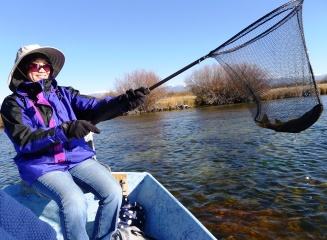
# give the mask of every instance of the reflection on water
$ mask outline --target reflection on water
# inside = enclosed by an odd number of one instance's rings
[[[257,127],[252,120],[245,105],[213,107],[118,118],[98,125],[102,134],[94,136],[98,159],[110,165],[113,171],[148,171],[170,191],[219,239],[327,239],[327,177],[326,150],[327,116],[325,111],[317,123],[307,130],[298,134],[277,133]],[[0,138],[4,144],[0,147],[4,157],[1,161],[0,175],[2,186],[18,180],[16,169],[9,157],[13,155],[13,149],[8,148],[9,142],[1,131]]]

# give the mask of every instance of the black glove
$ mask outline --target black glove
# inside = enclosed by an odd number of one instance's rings
[[[96,134],[100,133],[100,130],[94,125],[87,121],[83,120],[76,120],[72,121],[64,122],[61,126],[67,138],[77,138],[79,139],[84,137],[91,132],[98,133]]]
[[[147,90],[143,87],[139,88],[134,90],[132,89],[127,90],[126,93],[119,96],[118,95],[119,102],[122,106],[122,110],[126,111],[130,111],[135,109],[143,104],[146,100],[146,95],[145,97],[146,91]]]

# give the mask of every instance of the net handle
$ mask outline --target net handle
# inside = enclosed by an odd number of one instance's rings
[[[204,56],[193,62],[181,69],[174,73],[162,80],[157,83],[146,89],[146,94],[150,93],[153,90],[171,79],[185,71],[197,64],[198,64],[204,60],[210,57],[212,53],[212,50],[210,53]]]

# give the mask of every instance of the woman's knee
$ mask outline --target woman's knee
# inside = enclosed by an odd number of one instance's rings
[[[83,193],[82,191],[78,193],[73,193],[69,195],[63,196],[65,197],[61,199],[60,208],[62,208],[62,210],[70,212],[78,212],[82,214],[86,213],[87,212],[87,208],[88,206],[86,198]]]
[[[114,179],[114,184],[111,185],[112,189],[112,192],[116,195],[122,195],[122,188],[119,182],[115,180]]]
[[[102,192],[100,199],[101,199],[101,202],[106,203],[110,203],[115,204],[120,206],[122,201],[122,189],[119,183],[114,179],[111,183],[107,185],[106,190]]]

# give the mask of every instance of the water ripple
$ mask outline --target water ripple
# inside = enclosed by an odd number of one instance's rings
[[[298,134],[277,133],[255,126],[246,107],[242,105],[201,108],[197,109],[118,118],[111,121],[98,124],[102,134],[94,136],[98,159],[108,164],[115,171],[146,171],[152,174],[201,221],[218,239],[327,239],[327,182],[326,171],[327,129],[326,124],[327,116],[325,112],[317,123],[307,130]],[[11,159],[14,155],[12,145],[3,132],[0,132],[2,158],[0,162],[0,175],[2,186],[16,182],[18,178],[17,170]]]

